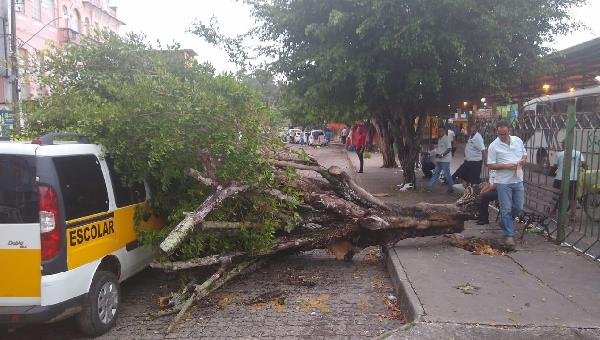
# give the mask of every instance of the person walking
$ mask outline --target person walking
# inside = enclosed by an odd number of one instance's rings
[[[332,132],[328,127],[325,127],[324,133],[325,141],[325,145],[329,145],[329,144],[331,141],[333,133]]]
[[[490,170],[496,170],[495,179],[498,196],[502,226],[505,237],[505,245],[511,248],[515,246],[514,236],[515,234],[513,222],[514,218],[521,212],[524,202],[523,167],[526,162],[527,154],[522,140],[518,137],[509,135],[509,123],[506,121],[499,121],[496,126],[497,137],[490,145],[488,149],[487,165]]]
[[[352,143],[355,149],[359,159],[359,168],[358,173],[363,173],[364,157],[364,153],[366,145],[367,132],[367,128],[363,124],[359,124],[353,127],[351,132],[352,136]]]
[[[435,150],[435,156],[436,164],[431,179],[430,179],[426,189],[427,192],[431,192],[433,185],[439,178],[440,173],[443,171],[447,180],[448,193],[454,193],[453,184],[454,184],[450,173],[450,163],[452,158],[451,153],[452,147],[450,137],[446,133],[446,129],[443,127],[439,127],[437,133],[438,138],[437,142],[437,146]]]
[[[483,160],[485,153],[485,147],[483,138],[479,132],[477,125],[474,124],[469,127],[470,132],[470,136],[466,143],[465,150],[465,160],[452,176],[453,181],[456,182],[457,178],[461,178],[470,184],[479,184],[481,181],[481,172]]]
[[[346,145],[346,140],[348,136],[349,132],[347,127],[344,127],[341,131],[341,143],[345,145]]]
[[[576,212],[577,183],[580,164],[584,169],[586,166],[584,157],[580,151],[573,149],[571,155],[571,168],[569,184],[569,217],[570,221],[574,221]],[[555,178],[552,186],[557,189],[561,189],[565,153],[564,149],[565,145],[564,139],[561,144],[563,150],[559,152],[555,155],[553,169],[556,173]]]

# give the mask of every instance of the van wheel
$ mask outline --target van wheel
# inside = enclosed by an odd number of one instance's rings
[[[120,310],[120,289],[117,278],[113,273],[105,271],[98,271],[94,276],[92,283],[84,304],[82,312],[77,317],[77,322],[81,331],[90,336],[97,336],[105,333],[114,326]]]

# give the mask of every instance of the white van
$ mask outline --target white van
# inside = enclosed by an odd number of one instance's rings
[[[566,116],[568,104],[575,104],[576,112],[576,125],[574,133],[574,147],[586,155],[586,162],[591,169],[598,169],[600,165],[600,85],[584,89],[569,92],[543,96],[529,101],[524,104],[521,115],[529,120],[523,127],[531,128],[531,136],[524,141],[530,155],[529,163],[539,164],[545,168],[553,164],[554,156],[557,151],[561,149],[560,142],[565,138]]]
[[[99,145],[91,144],[86,137],[70,134],[48,134],[30,143],[0,142],[0,323],[11,328],[30,323],[54,322],[76,314],[78,323],[83,332],[92,336],[103,334],[113,326],[119,313],[121,301],[119,283],[147,266],[154,256],[151,248],[140,246],[135,228],[137,217],[142,228],[161,228],[162,222],[147,207],[148,191],[144,182],[126,187]],[[74,138],[74,142],[61,142],[57,140]]]

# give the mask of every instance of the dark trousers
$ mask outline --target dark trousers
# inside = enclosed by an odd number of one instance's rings
[[[364,158],[364,151],[365,147],[363,145],[356,150],[359,160],[360,165],[359,172],[363,172]]]
[[[489,203],[498,199],[498,196],[497,191],[493,190],[494,191],[490,191],[480,194],[479,198],[481,203],[480,202],[479,209],[479,215],[478,219],[481,221],[489,221],[489,216],[488,207]]]
[[[452,176],[453,180],[456,180],[457,177],[462,179],[471,184],[478,184],[481,182],[480,177],[482,165],[482,161],[465,161],[456,171]]]
[[[426,178],[430,178],[431,177],[433,173],[433,169],[435,168],[435,163],[431,162],[423,162],[422,165],[422,171],[424,175]]]

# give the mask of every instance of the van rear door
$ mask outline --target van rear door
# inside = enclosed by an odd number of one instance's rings
[[[35,155],[17,154],[0,154],[0,306],[34,306],[40,304],[41,290],[41,250],[38,193],[38,187],[36,181]]]

